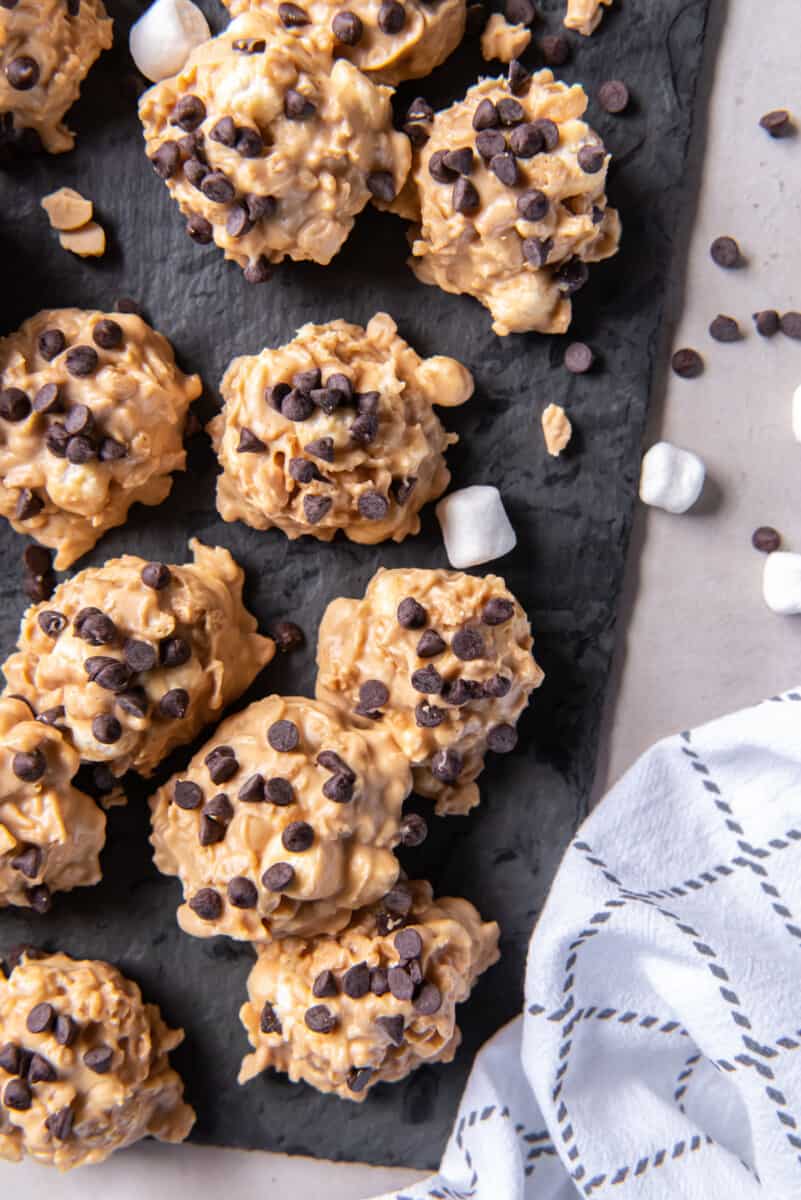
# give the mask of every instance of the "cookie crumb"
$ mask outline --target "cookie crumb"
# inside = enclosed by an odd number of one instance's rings
[[[79,230],[60,233],[59,240],[62,248],[81,257],[102,257],[106,249],[106,235],[102,227],[96,221],[91,221]]]
[[[41,201],[41,206],[46,213],[52,229],[62,232],[78,230],[89,223],[93,217],[93,204],[79,193],[69,187],[63,187],[47,195]]]
[[[561,406],[552,403],[547,406],[542,415],[542,428],[547,452],[554,457],[558,457],[569,443],[572,435],[572,426],[564,410]]]
[[[503,14],[496,12],[491,15],[481,37],[481,53],[486,62],[497,60],[508,64],[523,53],[530,43],[532,35],[530,30],[522,23],[511,23]]]

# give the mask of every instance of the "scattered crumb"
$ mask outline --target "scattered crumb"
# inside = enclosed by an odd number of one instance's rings
[[[481,56],[488,62],[495,60],[508,63],[520,56],[529,45],[532,35],[531,31],[522,24],[510,24],[502,13],[495,12],[490,18],[481,37]]]
[[[76,231],[90,222],[93,216],[93,206],[91,201],[86,199],[71,188],[64,187],[42,198],[41,206],[47,214],[51,227],[58,231]]]
[[[106,245],[106,237],[103,229],[97,222],[91,221],[86,225],[75,231],[61,233],[59,237],[60,243],[63,248],[81,257],[100,257],[105,253]]]
[[[546,449],[551,456],[558,457],[567,446],[572,436],[572,426],[563,408],[555,404],[548,404],[542,415],[542,425]]]

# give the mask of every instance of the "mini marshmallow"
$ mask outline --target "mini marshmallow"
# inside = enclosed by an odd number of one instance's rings
[[[695,454],[666,442],[660,442],[652,446],[643,457],[642,463],[639,496],[643,502],[674,514],[683,514],[693,506],[700,496],[704,485],[706,471],[703,461]]]
[[[452,567],[459,569],[477,566],[503,556],[512,550],[517,542],[516,535],[507,515],[498,488],[487,485],[474,485],[451,493],[436,505],[436,514],[441,526],[446,552]]]
[[[156,0],[131,28],[129,39],[130,53],[139,71],[153,83],[180,72],[192,50],[211,36],[206,18],[191,0]]]
[[[792,408],[792,427],[794,436],[797,441],[801,442],[801,385],[795,391],[793,395]]]
[[[801,554],[782,551],[775,551],[767,556],[764,566],[763,579],[763,593],[766,605],[774,612],[781,615],[792,615],[801,613]]]

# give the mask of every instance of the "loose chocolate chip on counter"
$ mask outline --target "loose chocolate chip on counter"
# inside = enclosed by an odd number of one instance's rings
[[[312,992],[315,997],[319,999],[329,998],[338,994],[338,988],[336,978],[333,972],[329,969],[325,969],[316,976],[312,986]]]
[[[5,69],[6,78],[13,89],[26,92],[36,86],[39,81],[40,75],[39,65],[35,59],[28,55],[20,55],[13,59],[8,64]]]
[[[270,633],[280,653],[289,653],[302,648],[305,644],[305,635],[298,625],[288,620],[280,620],[271,627]]]
[[[394,938],[394,944],[400,959],[405,962],[419,957],[422,953],[423,945],[420,935],[415,929],[407,928],[398,932]]]
[[[729,236],[721,236],[713,240],[710,247],[710,255],[715,264],[726,269],[736,268],[741,262],[739,246],[735,239]]]
[[[351,1067],[347,1074],[346,1079],[348,1088],[353,1092],[357,1093],[363,1091],[374,1073],[374,1069],[370,1067]]]
[[[9,422],[16,423],[25,419],[31,414],[31,403],[27,394],[19,388],[13,387],[0,391],[0,417]]]
[[[564,357],[564,365],[569,372],[575,374],[583,374],[589,372],[593,367],[595,360],[594,352],[586,343],[574,342],[567,347]]]
[[[387,971],[383,968],[379,967],[372,970],[370,986],[372,994],[380,996],[385,995],[389,989]]]
[[[474,156],[472,150],[468,147],[463,147],[458,149],[446,152],[442,161],[447,169],[456,174],[466,176],[470,175],[474,166]]]
[[[403,817],[400,827],[400,835],[402,845],[409,848],[417,847],[426,840],[428,833],[428,824],[420,814],[410,812]]]
[[[21,1074],[22,1053],[19,1047],[12,1043],[8,1043],[0,1047],[0,1068],[8,1074],[14,1076]]]
[[[442,691],[443,680],[436,668],[431,666],[414,670],[411,676],[411,683],[413,688],[417,691],[424,694],[438,694]]]
[[[400,966],[394,966],[389,969],[387,973],[389,988],[392,995],[397,999],[403,1001],[407,1001],[412,999],[414,992],[414,984],[410,975],[404,967]]]
[[[263,775],[256,773],[248,778],[238,791],[238,799],[243,802],[250,803],[260,803],[265,801],[265,785]]]
[[[34,846],[28,846],[12,858],[10,864],[13,869],[18,871],[30,880],[34,879],[40,874],[43,861],[43,856],[41,848]]]
[[[477,211],[481,203],[479,193],[473,184],[467,178],[459,177],[454,185],[452,197],[453,206],[456,211],[464,215],[468,215]]]
[[[66,366],[69,373],[75,377],[87,377],[94,373],[98,366],[98,355],[94,348],[86,345],[81,345],[71,348],[66,354]]]
[[[603,167],[606,155],[605,149],[601,146],[597,145],[584,145],[579,149],[577,157],[578,164],[582,171],[587,174],[597,174]]]
[[[284,115],[291,120],[308,120],[317,113],[316,105],[296,89],[289,89],[286,93],[284,99]]]
[[[229,235],[234,238],[238,238],[247,234],[252,227],[252,223],[248,214],[246,207],[242,204],[234,204],[230,210],[226,219],[226,230]]]
[[[435,728],[443,722],[447,714],[445,710],[438,706],[433,705],[424,700],[415,707],[415,720],[418,727],[423,728]]]
[[[504,754],[511,752],[517,744],[518,736],[515,727],[505,722],[490,729],[487,738],[488,748],[495,753]]]
[[[206,118],[206,109],[204,103],[197,95],[188,94],[181,97],[172,114],[171,123],[178,126],[187,132],[194,132]]]
[[[389,203],[395,199],[397,192],[393,174],[388,171],[379,170],[368,173],[366,180],[367,189],[373,197],[382,202]]]
[[[741,340],[742,336],[738,323],[734,318],[722,314],[718,314],[711,323],[709,327],[709,334],[715,340],[722,343],[731,343]]]
[[[176,719],[184,719],[189,707],[189,694],[183,689],[178,688],[170,690],[161,697],[158,707],[161,714],[167,718]]]
[[[589,269],[586,263],[580,259],[574,257],[564,264],[556,271],[555,278],[561,291],[568,295],[574,294],[586,285],[589,279]]]
[[[50,1003],[40,1003],[31,1009],[26,1020],[26,1027],[29,1032],[33,1034],[49,1033],[52,1028],[55,1020],[55,1011]]]
[[[201,788],[196,784],[190,781],[177,781],[173,790],[173,797],[174,801],[181,809],[189,811],[195,810],[201,806],[204,798]]]
[[[72,1110],[68,1105],[47,1116],[44,1123],[47,1130],[55,1139],[63,1142],[69,1140],[73,1131],[74,1118]]]
[[[505,186],[510,188],[516,186],[518,182],[518,173],[517,164],[514,155],[508,152],[495,155],[490,161],[489,168],[500,182]]]
[[[566,37],[559,35],[546,35],[540,39],[538,45],[544,61],[547,66],[554,67],[561,67],[568,61],[570,54],[570,45]]]
[[[96,741],[102,744],[115,744],[122,736],[122,726],[116,718],[108,714],[100,714],[92,719],[92,733]]]
[[[228,781],[237,773],[239,766],[235,753],[230,746],[218,746],[205,756],[204,761],[212,781],[217,785]]]
[[[416,653],[418,657],[425,658],[435,657],[444,652],[447,647],[445,642],[439,634],[433,629],[428,629],[423,633],[418,641],[416,649]]]
[[[421,628],[425,625],[428,618],[427,610],[413,597],[406,597],[399,603],[396,614],[398,623],[405,629],[410,630]]]
[[[344,974],[342,984],[344,993],[352,999],[361,999],[370,992],[370,970],[365,962],[360,962],[347,970]]]
[[[295,798],[293,789],[289,781],[280,777],[273,777],[267,781],[264,787],[264,793],[267,801],[277,806],[284,807],[293,803]]]
[[[440,150],[433,153],[430,158],[428,164],[429,173],[434,180],[439,183],[451,183],[456,177],[456,173],[448,168],[444,161],[448,152],[444,150]]]
[[[166,564],[158,562],[151,562],[146,564],[141,573],[142,582],[147,586],[155,590],[162,590],[168,586],[171,580],[171,573]]]
[[[463,661],[471,661],[484,657],[486,652],[483,638],[477,630],[469,628],[462,628],[453,636],[451,644],[453,653]]]
[[[455,750],[442,748],[431,758],[430,769],[435,778],[441,782],[448,784],[456,783],[463,766],[461,757]]]
[[[501,125],[507,127],[512,127],[520,124],[525,118],[525,112],[521,104],[515,99],[509,97],[505,97],[498,101],[496,108]]]
[[[44,884],[40,884],[28,889],[26,894],[31,908],[38,914],[43,915],[49,912],[52,906],[52,898],[49,888]]]
[[[753,318],[757,332],[764,337],[772,337],[779,331],[780,325],[780,318],[777,310],[763,310],[754,314]]]
[[[294,868],[287,862],[278,862],[269,867],[262,875],[262,882],[265,888],[274,893],[284,892],[293,882],[295,875]]]
[[[397,34],[404,27],[406,19],[406,12],[404,6],[395,0],[383,0],[379,10],[377,22],[380,29],[383,33],[390,35]]]
[[[541,239],[534,237],[525,238],[522,244],[522,252],[526,261],[538,270],[546,265],[553,246],[552,238]]]
[[[269,744],[276,752],[283,753],[290,752],[296,749],[299,744],[300,738],[299,731],[296,725],[290,720],[282,719],[270,725],[267,735]]]
[[[780,321],[780,327],[783,334],[795,340],[801,339],[801,313],[793,311],[782,314]]]
[[[113,1051],[111,1047],[102,1044],[91,1049],[84,1054],[83,1060],[88,1069],[99,1075],[107,1074],[111,1069],[113,1061]]]
[[[269,1002],[265,1002],[260,1017],[260,1028],[261,1032],[266,1034],[275,1033],[282,1034],[282,1026],[279,1018],[275,1011],[274,1006]]]
[[[31,1107],[32,1095],[29,1085],[21,1079],[12,1079],[6,1086],[3,1093],[3,1103],[6,1108],[16,1111],[26,1111]]]
[[[155,648],[150,643],[130,638],[125,641],[123,648],[123,655],[127,665],[133,673],[145,672],[153,669],[156,665],[158,658]]]
[[[234,908],[249,909],[255,908],[258,902],[258,892],[254,883],[245,877],[237,876],[230,880],[227,886],[227,894],[229,902]]]
[[[477,151],[485,162],[491,160],[495,155],[506,151],[507,145],[504,135],[498,130],[489,129],[480,131],[477,135],[475,142]]]
[[[202,888],[188,901],[188,906],[201,920],[212,921],[219,919],[222,913],[223,903],[218,893],[213,888]]]
[[[124,338],[122,327],[116,322],[108,318],[103,318],[95,324],[92,333],[93,340],[98,347],[107,350],[116,350],[122,346]]]
[[[43,1056],[39,1054],[33,1054],[28,1070],[27,1076],[29,1084],[35,1084],[43,1082],[53,1082],[57,1077],[56,1071],[50,1062]]]
[[[752,536],[752,544],[755,549],[764,553],[772,553],[779,549],[781,545],[781,536],[777,530],[772,527],[764,526],[756,529]]]
[[[785,109],[771,110],[760,118],[759,124],[771,137],[778,138],[786,136],[791,132],[793,127],[790,113]]]
[[[305,1024],[313,1032],[323,1034],[330,1034],[336,1027],[338,1022],[336,1016],[324,1005],[316,1005],[309,1008],[304,1015]]]
[[[498,113],[494,104],[490,99],[485,98],[478,104],[473,115],[472,122],[473,129],[478,132],[497,128],[499,124],[500,120]]]
[[[314,831],[307,822],[297,821],[289,824],[282,833],[282,843],[286,849],[293,853],[303,853],[310,848],[314,840]]]
[[[186,226],[186,230],[191,239],[200,245],[207,245],[211,243],[213,239],[213,228],[210,222],[205,218],[199,214],[190,214],[187,220]]]
[[[389,509],[389,503],[385,496],[376,491],[366,491],[359,496],[357,507],[361,516],[368,520],[375,521],[385,519]]]
[[[125,713],[137,719],[143,719],[147,716],[149,709],[149,700],[143,687],[131,687],[116,695],[116,704]]]
[[[418,994],[415,998],[413,1004],[415,1011],[421,1014],[430,1016],[438,1012],[441,1006],[442,1000],[440,990],[432,983],[428,982],[423,984]]]
[[[63,406],[58,387],[55,383],[47,383],[36,392],[33,402],[34,411],[46,415],[63,411]]]
[[[630,94],[627,86],[622,80],[608,80],[601,85],[598,92],[598,100],[602,108],[607,112],[614,115],[620,114],[628,107],[630,100]]]
[[[389,1016],[379,1016],[376,1020],[376,1024],[386,1035],[389,1041],[396,1047],[402,1045],[403,1041],[404,1025],[404,1019],[402,1015],[398,1014]]]
[[[698,352],[690,348],[681,348],[674,353],[671,360],[672,369],[679,377],[687,379],[695,378],[701,375],[704,368],[703,359]]]
[[[37,782],[44,774],[47,766],[46,758],[40,749],[14,753],[12,760],[12,770],[16,777],[24,782]]]
[[[531,74],[518,59],[513,59],[509,65],[508,78],[509,88],[513,95],[517,96],[526,94],[529,89],[531,81]]]
[[[344,45],[354,46],[359,43],[363,35],[364,28],[361,19],[353,12],[345,10],[335,14],[332,23],[332,28],[335,38]]]

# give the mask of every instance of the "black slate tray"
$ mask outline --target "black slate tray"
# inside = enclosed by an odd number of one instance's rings
[[[577,299],[573,335],[589,340],[602,356],[601,368],[587,377],[572,377],[560,366],[566,340],[532,335],[495,338],[487,314],[476,302],[419,285],[407,268],[403,223],[368,211],[331,268],[286,264],[269,285],[253,288],[213,249],[198,249],[187,239],[177,210],[146,162],[134,103],[142,86],[127,54],[127,28],[146,5],[130,0],[111,0],[117,43],[92,72],[71,118],[80,135],[75,152],[0,173],[3,333],[42,307],[72,305],[110,309],[121,294],[138,298],[150,320],[173,340],[184,368],[200,372],[207,386],[200,408],[204,420],[215,411],[217,384],[230,357],[287,341],[300,324],[341,316],[363,323],[379,308],[392,312],[403,333],[422,354],[447,353],[462,359],[477,376],[475,399],[444,418],[463,440],[449,455],[455,485],[484,482],[499,484],[519,537],[517,551],[485,569],[501,572],[529,612],[547,681],[520,722],[519,751],[491,761],[481,780],[482,804],[469,818],[434,820],[428,843],[403,857],[409,873],[429,876],[439,892],[466,895],[501,924],[503,957],[460,1012],[465,1042],[454,1065],[422,1069],[400,1085],[379,1087],[358,1107],[270,1074],[240,1090],[235,1075],[247,1043],[237,1017],[251,960],[249,947],[225,939],[195,940],[180,933],[174,919],[179,886],[157,874],[149,857],[146,794],[189,757],[190,749],[175,754],[152,784],[133,787],[129,807],[111,812],[102,885],[58,898],[46,919],[7,910],[0,914],[0,951],[22,940],[119,963],[188,1035],[175,1058],[198,1114],[194,1141],[431,1168],[441,1154],[474,1053],[483,1041],[519,1010],[527,940],[563,850],[587,807],[635,491],[652,366],[682,185],[707,12],[707,0],[618,0],[592,40],[572,36],[573,58],[559,75],[584,82],[592,95],[605,78],[623,77],[635,97],[625,117],[608,117],[592,102],[589,117],[615,155],[608,191],[623,215],[624,238],[618,258],[593,269],[590,283]],[[126,527],[108,534],[80,568],[126,551],[180,562],[190,535],[229,547],[248,572],[247,601],[264,628],[279,615],[296,619],[309,635],[306,651],[274,660],[241,703],[273,691],[313,694],[315,629],[330,598],[360,594],[378,565],[446,566],[436,519],[429,508],[421,535],[398,546],[321,545],[223,524],[213,506],[215,463],[204,435],[192,440],[188,469],[159,510],[135,508]],[[111,244],[104,260],[83,262],[61,250],[38,204],[43,193],[70,184],[92,197]],[[25,602],[18,563],[23,543],[4,522],[0,531],[0,655],[11,651]],[[460,95],[485,67],[472,41],[429,80],[404,86],[396,101],[399,113],[421,92],[439,107]],[[538,416],[547,401],[564,402],[575,425],[574,442],[559,461],[545,456]],[[540,0],[539,34],[559,28],[565,0]],[[223,10],[210,0],[203,4],[216,30],[226,24]]]

